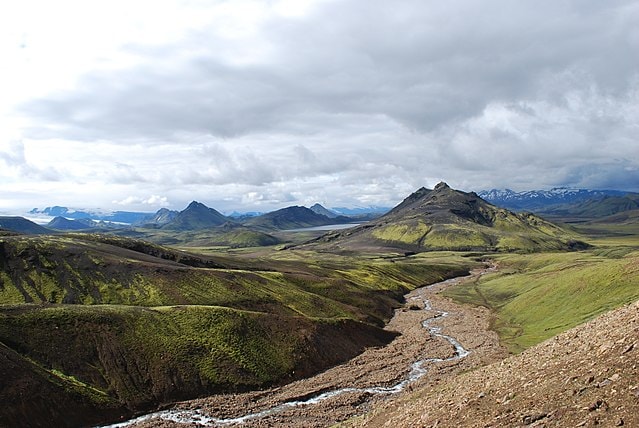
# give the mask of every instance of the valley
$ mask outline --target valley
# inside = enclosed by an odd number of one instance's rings
[[[490,269],[477,268],[470,275],[448,280],[414,290],[407,294],[405,305],[397,310],[385,329],[401,334],[386,346],[370,348],[351,360],[312,377],[277,388],[243,394],[223,395],[182,403],[170,410],[148,415],[113,427],[133,426],[138,427],[172,426],[203,423],[218,426],[240,424],[244,426],[330,426],[360,413],[395,395],[456,376],[460,372],[472,369],[503,358],[506,354],[494,332],[488,330],[490,312],[481,308],[467,309],[439,296],[438,292],[451,286],[474,280]]]
[[[392,210],[349,229],[331,226],[348,220],[295,206],[239,223],[196,201],[179,214],[163,216],[165,224],[115,230],[41,231],[0,231],[0,352],[2,376],[0,426],[87,426],[123,422],[141,414],[155,415],[132,420],[135,426],[211,425],[238,422],[250,426],[328,426],[339,423],[349,426],[450,426],[497,421],[504,426],[535,420],[583,422],[622,420],[631,425],[639,409],[636,392],[637,334],[639,287],[639,231],[632,205],[620,213],[575,221],[573,215],[551,222],[535,214],[513,212],[486,202],[474,193],[459,192],[440,182],[434,189],[419,189]],[[591,367],[607,403],[584,415],[563,409],[568,401],[591,400],[590,388],[580,397],[538,407],[514,380],[530,373],[556,380],[558,369],[547,360],[560,358],[570,372],[559,372],[571,382],[545,384],[527,379],[536,394],[569,394],[562,387],[583,381],[583,367]],[[625,329],[582,337],[570,330],[592,332],[617,317],[626,320]],[[509,395],[507,407],[484,406],[475,396]],[[548,346],[550,340],[574,351],[558,357]],[[615,396],[607,386],[617,380],[629,392]],[[466,391],[466,401],[446,400],[452,390]],[[622,361],[605,360],[622,347]],[[514,367],[511,379],[500,371],[503,366]],[[479,390],[480,380],[496,389]],[[592,360],[593,348],[605,359]],[[431,401],[447,412],[431,410]],[[13,219],[7,224],[26,225]]]

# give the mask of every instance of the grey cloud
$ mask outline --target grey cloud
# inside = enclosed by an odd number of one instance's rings
[[[106,171],[107,176],[107,180],[116,184],[120,184],[143,183],[148,182],[148,179],[143,176],[135,167],[135,166],[123,163],[116,163],[113,167]]]
[[[28,179],[46,182],[53,182],[62,181],[67,175],[54,166],[49,165],[44,167],[35,165],[29,162],[26,156],[24,144],[22,141],[11,141],[8,145],[7,149],[0,151],[0,160],[9,171],[15,171],[13,179]]]
[[[443,179],[468,190],[495,187],[526,188],[564,184],[599,186],[616,184],[638,191],[636,141],[639,113],[639,34],[635,28],[639,18],[639,5],[630,1],[422,1],[350,0],[320,4],[312,15],[301,19],[274,19],[264,24],[259,36],[270,51],[259,61],[231,64],[225,56],[232,49],[209,28],[198,30],[171,46],[130,48],[140,59],[140,65],[122,71],[98,71],[87,74],[73,91],[48,96],[23,105],[23,111],[33,119],[30,138],[66,138],[90,142],[102,139],[117,143],[164,141],[176,161],[151,178],[142,166],[117,169],[110,174],[116,183],[154,181],[163,185],[206,186],[227,191],[227,186],[244,186],[245,199],[267,204],[294,200],[293,187],[328,200],[330,191],[352,201],[391,201],[411,190]],[[0,159],[10,159],[11,154],[0,154]],[[265,188],[282,185],[278,191]]]
[[[177,183],[184,185],[219,185],[236,184],[261,185],[277,180],[275,169],[268,162],[246,148],[234,148],[230,150],[217,143],[211,143],[197,146],[192,150],[181,150],[178,146],[175,151],[178,158],[172,168],[161,171],[161,181],[166,184]]]
[[[537,2],[401,2],[370,1],[364,9],[360,0],[326,4],[317,14],[300,21],[272,21],[265,29],[265,36],[274,47],[275,61],[241,67],[224,64],[215,51],[223,42],[205,31],[180,44],[146,52],[148,64],[127,71],[89,74],[77,91],[30,103],[25,109],[40,118],[70,126],[69,133],[89,137],[170,135],[178,131],[201,132],[227,137],[262,131],[300,132],[300,127],[315,131],[339,124],[340,114],[384,114],[410,127],[424,132],[477,114],[492,100],[515,100],[521,97],[561,97],[571,82],[561,78],[558,94],[546,94],[556,77],[570,70],[584,70],[590,82],[573,77],[575,87],[592,82],[607,91],[623,93],[638,68],[639,60],[629,49],[637,48],[637,41],[629,37],[633,22],[627,15],[639,16],[636,8],[625,2],[597,3],[562,1],[541,5]],[[195,44],[193,57],[183,54],[184,48]]]
[[[636,165],[624,160],[600,164],[579,165],[567,171],[567,175],[566,179],[583,187],[593,187],[605,189],[615,189],[632,191],[636,191],[639,187],[639,169]]]

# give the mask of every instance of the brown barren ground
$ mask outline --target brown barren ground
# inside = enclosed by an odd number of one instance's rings
[[[507,359],[446,381],[432,389],[426,388],[393,401],[381,404],[372,414],[344,425],[351,427],[517,427],[525,426],[544,427],[569,427],[616,426],[639,427],[639,301],[601,316]]]

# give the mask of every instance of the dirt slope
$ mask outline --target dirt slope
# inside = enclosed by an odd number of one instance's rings
[[[583,426],[639,426],[639,301],[611,312],[557,336],[518,355],[447,381],[432,389],[426,388],[384,404],[364,419],[351,422],[346,426],[387,427],[446,427]]]

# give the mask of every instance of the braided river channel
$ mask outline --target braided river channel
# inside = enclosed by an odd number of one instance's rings
[[[451,279],[416,289],[406,295],[406,302],[403,308],[398,309],[386,328],[402,333],[386,347],[367,350],[361,355],[346,363],[310,378],[269,390],[250,393],[223,395],[176,404],[174,408],[160,411],[108,426],[112,428],[126,427],[177,426],[181,425],[210,427],[233,426],[319,426],[331,424],[367,410],[366,404],[376,398],[390,396],[409,390],[439,365],[452,365],[469,356],[472,352],[462,344],[460,339],[444,332],[442,326],[435,326],[452,315],[449,311],[435,306],[432,302],[435,293],[448,286],[464,281],[471,281],[496,268],[492,266],[472,271],[470,275]],[[334,413],[330,418],[327,413]]]

